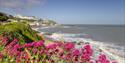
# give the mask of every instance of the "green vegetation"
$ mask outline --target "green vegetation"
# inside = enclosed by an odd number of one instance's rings
[[[45,24],[48,26],[54,25],[57,24],[55,21],[51,20],[44,20],[40,23]]]
[[[4,13],[0,12],[0,22],[2,22],[7,21],[9,17]]]
[[[11,41],[15,39],[13,38],[17,38],[20,44],[29,43],[30,42],[42,40],[42,38],[36,34],[38,33],[38,32],[31,29],[30,25],[28,24],[36,23],[40,23],[40,25],[44,25],[42,24],[47,25],[48,25],[48,26],[56,24],[56,22],[52,20],[48,20],[38,19],[39,20],[35,19],[25,19],[16,17],[12,15],[7,14],[2,12],[0,12],[0,38],[2,35],[3,38],[7,38],[5,37],[9,38],[9,42],[7,43],[13,42]]]
[[[7,23],[4,25],[0,25],[0,35],[5,36],[3,37],[8,37],[10,41],[10,42],[15,38],[17,38],[18,39],[20,44],[24,44],[26,41],[27,43],[30,42],[41,40],[41,36],[40,38],[37,34],[38,33],[31,29],[31,27],[29,25],[23,22],[9,22],[11,23]]]
[[[52,20],[47,20],[51,23],[49,24],[58,24],[56,22]]]

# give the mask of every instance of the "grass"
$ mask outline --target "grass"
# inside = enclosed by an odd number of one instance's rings
[[[32,30],[30,26],[26,23],[18,22],[10,22],[12,23],[7,23],[4,25],[0,25],[0,35],[4,36],[5,37],[9,37],[11,41],[12,40],[15,38],[15,37],[19,39],[19,43],[22,44],[26,43],[24,42],[29,42],[38,41],[42,39],[40,36],[38,36],[36,31]]]

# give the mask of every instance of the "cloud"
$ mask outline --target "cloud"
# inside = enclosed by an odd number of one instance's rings
[[[47,1],[45,0],[0,0],[0,8],[5,8],[16,9],[14,10],[21,9],[19,10],[24,9],[28,9],[32,7],[40,4],[43,4]]]

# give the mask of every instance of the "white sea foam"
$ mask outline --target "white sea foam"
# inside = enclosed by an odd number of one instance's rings
[[[101,49],[105,52],[104,53],[108,55],[110,59],[114,59],[118,61],[120,63],[124,63],[125,57],[124,59],[125,55],[124,47],[109,43],[105,42],[95,41],[90,38],[80,38],[74,37],[72,37],[76,35],[71,34],[67,35],[65,34],[57,34],[57,33],[51,36],[47,36],[51,39],[57,41],[71,42],[76,42],[77,43],[82,42],[86,43],[87,42],[91,43],[94,47],[97,47],[94,49],[98,49],[96,48]],[[83,46],[81,45],[76,45],[76,48],[80,48]],[[70,36],[71,35],[71,38]]]

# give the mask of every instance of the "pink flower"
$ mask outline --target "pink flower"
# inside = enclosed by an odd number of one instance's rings
[[[7,44],[5,48],[8,52],[12,50],[10,49],[14,49],[13,48],[17,43],[18,41],[15,37],[14,40],[8,44]]]
[[[61,47],[63,44],[62,42],[57,42],[55,43],[56,45]]]
[[[100,54],[99,59],[100,60],[106,60],[106,55],[102,54]]]
[[[14,38],[13,42],[18,42],[18,39]]]
[[[97,60],[94,60],[97,62],[95,63],[99,63],[101,61]]]
[[[95,62],[91,60],[89,63],[93,63]]]
[[[110,63],[110,61],[109,60],[105,60],[105,63]]]
[[[39,47],[44,45],[44,42],[42,41],[38,41],[40,42],[34,42],[30,44],[35,47]]]
[[[76,57],[75,55],[74,60],[76,63],[79,59],[79,57],[77,56]]]
[[[86,54],[83,54],[82,57],[83,58],[87,61],[90,61],[90,55]]]
[[[75,56],[80,55],[80,51],[78,49],[74,49],[76,50],[73,50],[73,56]]]
[[[16,49],[18,49],[22,47],[18,44],[17,44],[13,47]]]
[[[31,45],[34,46],[35,46],[36,42],[32,42]]]
[[[33,53],[36,54],[38,50],[35,48],[34,50],[33,48]]]
[[[40,54],[43,54],[44,52],[44,50],[42,50],[41,49]]]
[[[6,47],[12,47],[17,44],[18,41],[15,37],[14,40]]]
[[[71,42],[67,42],[64,47],[66,50],[70,50],[74,48],[75,44]]]
[[[0,59],[4,58],[3,57],[3,55],[0,51]]]
[[[59,55],[61,59],[64,59],[65,58],[64,53],[62,50],[60,53],[59,51]]]
[[[69,53],[65,56],[67,60],[71,59],[71,55],[73,54]]]
[[[58,53],[59,51],[59,49],[55,49],[55,52]]]
[[[91,49],[91,48],[90,44],[86,44],[84,47],[84,49]]]
[[[14,52],[16,56],[20,56],[21,54],[21,52],[20,51],[16,51]]]
[[[22,53],[15,48],[10,51],[9,52],[10,55],[15,56],[20,56],[21,54]]]
[[[2,39],[2,44],[5,45],[6,45],[8,41],[8,37],[6,37]]]
[[[57,45],[56,43],[51,43],[53,44],[49,44],[45,47],[48,49],[56,49]]]
[[[44,42],[42,41],[40,41],[36,43],[36,47],[39,47],[44,45]]]
[[[88,45],[85,45],[83,50],[83,54],[87,54],[91,56],[92,56],[93,52],[93,50],[90,44],[86,44]]]
[[[110,62],[107,58],[105,54],[100,54],[98,60],[98,62],[105,63],[110,63]]]
[[[31,43],[28,43],[24,44],[24,47],[32,47],[32,44]]]

